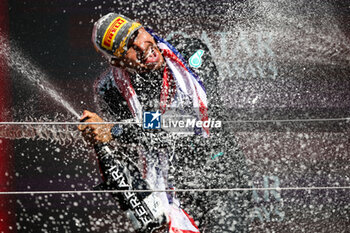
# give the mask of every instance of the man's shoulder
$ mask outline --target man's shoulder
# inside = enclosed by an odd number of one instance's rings
[[[206,44],[201,40],[197,38],[191,37],[177,37],[170,39],[168,42],[178,50],[186,60],[187,60],[196,52],[201,49],[202,50],[206,53],[208,53],[210,52]]]
[[[99,105],[100,110],[105,113],[108,114],[107,117],[115,119],[127,119],[132,117],[131,113],[128,108],[128,106],[124,98],[120,92],[117,86],[114,78],[115,72],[115,68],[110,67],[96,80],[94,85],[95,97],[96,100]]]
[[[186,49],[194,47],[195,48],[199,47],[203,47],[203,46],[207,47],[203,41],[201,39],[193,37],[186,37],[180,36],[182,37],[175,37],[171,38],[168,42],[178,49]]]
[[[104,72],[100,75],[100,77],[95,80],[94,87],[95,93],[100,95],[104,95],[106,91],[107,91],[113,88],[117,88],[117,86],[116,86],[113,74],[113,68],[111,67]]]

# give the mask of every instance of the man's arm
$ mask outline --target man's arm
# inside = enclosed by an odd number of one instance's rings
[[[137,166],[130,160],[128,155],[123,154],[124,149],[122,147],[112,150],[108,145],[112,138],[110,130],[113,126],[112,124],[88,124],[86,125],[79,125],[79,130],[81,130],[85,139],[89,142],[89,144],[94,146],[99,162],[101,172],[105,182],[104,187],[111,190],[149,190],[150,188],[146,180],[143,179]],[[148,192],[143,193],[129,191],[131,192],[124,192],[113,195],[121,205],[121,207],[127,214],[133,224],[136,231],[142,233],[161,232],[168,227],[168,218],[163,207],[161,200],[154,193]],[[81,119],[84,122],[104,122],[96,113],[85,111]]]
[[[94,88],[94,92],[95,100],[97,107],[99,115],[106,119],[113,119],[113,121],[120,121],[120,120],[133,118],[133,117],[129,109],[126,101],[119,91],[115,82],[113,74],[113,68],[111,68],[102,74],[100,78],[95,81]]]
[[[83,114],[81,121],[88,122],[104,122],[103,118],[108,120],[107,121],[113,122],[120,121],[126,119],[132,118],[132,115],[125,100],[120,93],[118,89],[114,80],[113,71],[112,67],[105,72],[95,81],[94,88],[94,99],[98,109],[97,114],[86,110]],[[78,128],[82,133],[85,139],[88,143],[92,145],[111,142],[113,139],[121,133],[121,125],[105,124],[90,124],[88,125],[80,125]]]

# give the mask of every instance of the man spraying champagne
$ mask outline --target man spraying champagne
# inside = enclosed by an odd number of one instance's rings
[[[132,118],[141,123],[144,111],[160,113],[164,116],[173,112],[193,116],[197,121],[208,122],[209,116],[224,120],[218,112],[222,106],[217,82],[218,74],[208,48],[200,40],[187,38],[169,42],[156,35],[152,30],[145,28],[139,23],[117,13],[111,13],[104,16],[95,23],[92,35],[92,41],[95,47],[109,62],[111,66],[95,83],[96,99],[101,110],[100,115],[85,110],[81,120],[87,122],[104,122],[100,116],[110,117],[116,122]],[[175,189],[175,183],[182,188],[194,188],[187,185],[193,183],[199,188],[221,188],[238,187],[247,188],[249,176],[246,170],[244,156],[238,148],[235,138],[230,134],[210,129],[206,123],[192,129],[192,134],[185,136],[174,135],[162,129],[149,130],[130,124],[85,124],[78,126],[86,141],[93,145],[97,153],[107,189],[143,190],[154,189]],[[248,228],[247,216],[250,197],[244,193],[230,194],[223,197],[218,193],[192,195],[187,193],[176,194],[172,192],[134,193],[130,191],[116,195],[122,207],[126,211],[136,230],[142,232],[150,232],[162,228],[171,233],[190,232],[246,232]],[[191,61],[190,57],[200,51],[202,61],[197,61],[191,68],[187,61]],[[219,153],[228,160],[223,163],[213,163],[212,155]],[[211,183],[208,177],[209,173],[221,174],[213,177]],[[188,208],[195,219],[185,212],[184,208]],[[183,200],[181,204],[178,196]]]

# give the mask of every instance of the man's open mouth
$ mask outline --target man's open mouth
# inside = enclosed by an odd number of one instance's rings
[[[154,46],[150,46],[144,57],[143,62],[144,60],[144,64],[155,63],[157,63],[159,59],[159,55],[155,49],[155,47]]]

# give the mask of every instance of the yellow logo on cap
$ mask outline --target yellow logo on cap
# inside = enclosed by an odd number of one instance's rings
[[[117,18],[113,20],[107,28],[102,41],[102,47],[103,47],[109,50],[112,50],[114,40],[118,32],[123,25],[127,23],[127,20],[121,17],[117,17]]]

